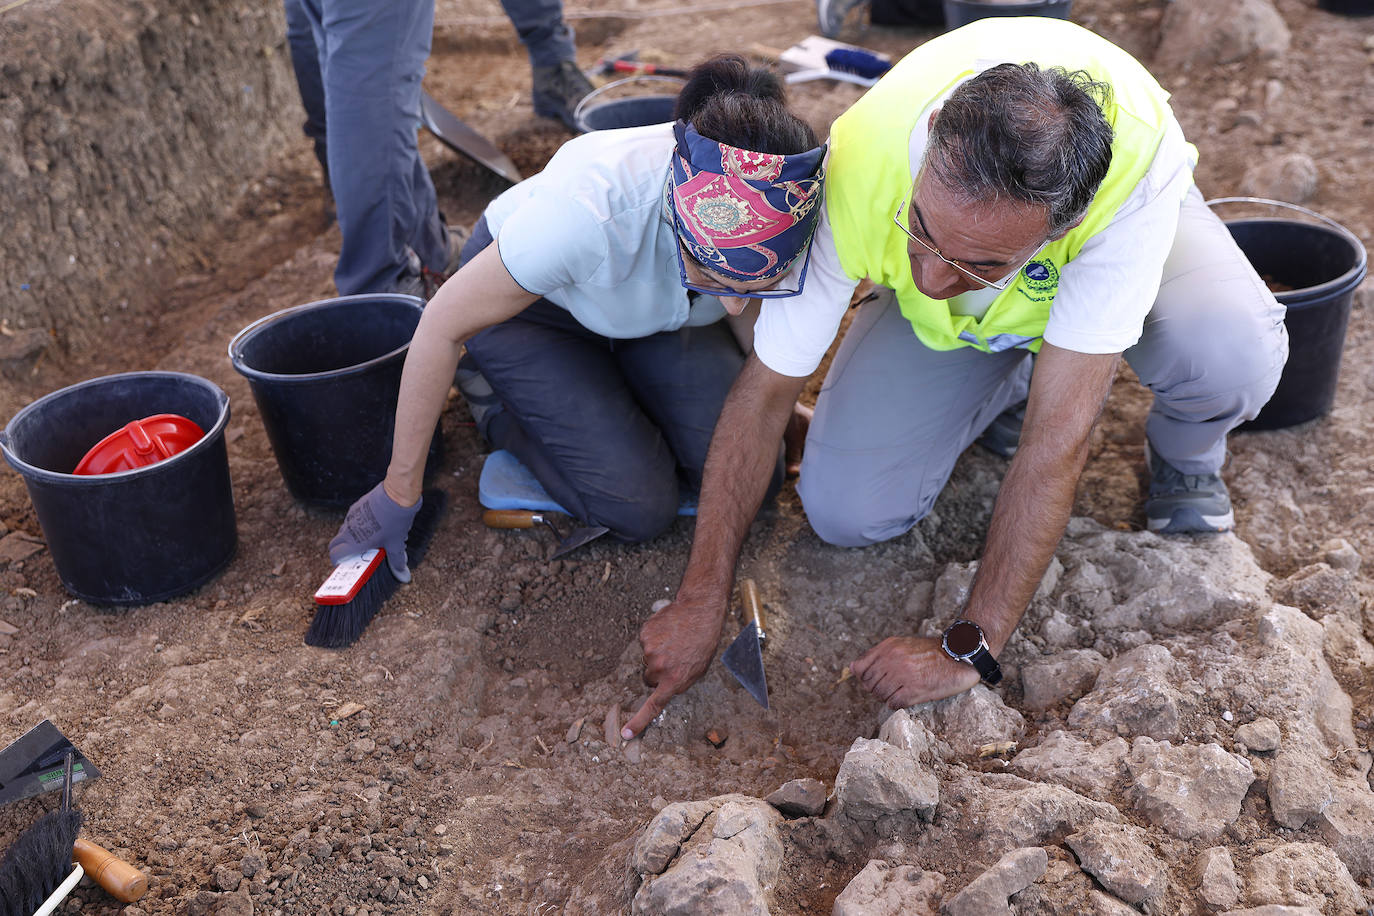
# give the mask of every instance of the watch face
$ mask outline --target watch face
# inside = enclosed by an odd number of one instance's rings
[[[944,640],[949,652],[956,656],[968,656],[974,652],[980,647],[982,640],[981,632],[977,625],[969,621],[958,621],[950,626],[945,633]]]

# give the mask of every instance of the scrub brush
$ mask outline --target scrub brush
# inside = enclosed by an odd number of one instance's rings
[[[372,549],[340,562],[313,596],[318,607],[304,640],[307,645],[328,648],[344,648],[355,643],[386,601],[393,595],[401,584],[392,572],[383,549]],[[421,506],[412,523],[406,542],[407,564],[412,569],[422,563],[446,504],[446,495],[443,490],[434,489],[423,492]]]
[[[70,807],[73,753],[68,752],[64,771],[62,808],[46,813],[24,832],[6,852],[0,863],[0,913],[4,916],[28,916],[38,911],[72,873],[81,871],[73,868],[73,847],[82,822],[82,814]]]
[[[891,60],[882,55],[856,47],[837,47],[828,51],[824,56],[825,67],[808,69],[791,73],[784,78],[787,83],[796,83],[825,78],[854,83],[863,86],[871,86],[893,66]]]

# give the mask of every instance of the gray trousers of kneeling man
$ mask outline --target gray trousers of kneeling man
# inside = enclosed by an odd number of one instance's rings
[[[988,354],[970,347],[938,352],[921,344],[890,290],[881,289],[855,316],[823,383],[806,443],[798,491],[811,526],[824,541],[840,546],[864,546],[902,535],[929,513],[961,454],[1000,412],[1027,397],[1032,360],[1023,348]],[[1159,292],[1137,343],[1123,353],[1126,361],[1155,397],[1146,422],[1146,437],[1154,453],[1185,474],[1216,473],[1225,461],[1227,432],[1257,415],[1277,386],[1288,351],[1284,311],[1195,187],[1182,205],[1175,242],[1164,266]]]

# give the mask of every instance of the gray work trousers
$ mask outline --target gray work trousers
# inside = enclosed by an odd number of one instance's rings
[[[930,511],[960,455],[1000,412],[1026,397],[1032,360],[1024,349],[987,353],[968,347],[938,352],[922,345],[888,289],[857,313],[826,376],[809,433],[797,489],[812,528],[827,542],[841,546],[864,546],[904,534]],[[1217,473],[1225,461],[1227,432],[1257,415],[1277,386],[1288,351],[1284,311],[1195,187],[1182,205],[1175,243],[1165,263],[1159,292],[1139,339],[1123,356],[1155,397],[1146,422],[1146,435],[1153,452],[1185,474]]]

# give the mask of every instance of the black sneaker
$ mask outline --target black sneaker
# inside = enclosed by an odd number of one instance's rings
[[[1218,474],[1186,475],[1153,453],[1147,441],[1146,456],[1151,472],[1149,496],[1145,503],[1148,531],[1164,534],[1216,533],[1231,530],[1234,526],[1234,517],[1227,487]]]
[[[448,243],[448,257],[443,271],[437,272],[425,267],[413,251],[409,251],[409,264],[393,286],[392,292],[416,296],[427,302],[461,265],[461,251],[469,235],[468,231],[459,227],[444,225]]]
[[[1017,451],[1027,405],[1027,401],[1022,401],[1005,410],[996,417],[976,440],[977,444],[999,456],[1008,459],[1012,458]]]
[[[574,61],[566,60],[555,66],[534,68],[532,83],[533,87],[532,96],[534,112],[541,116],[559,119],[573,132],[582,132],[574,117],[574,112],[578,103],[594,88],[584,73],[579,69]]]

